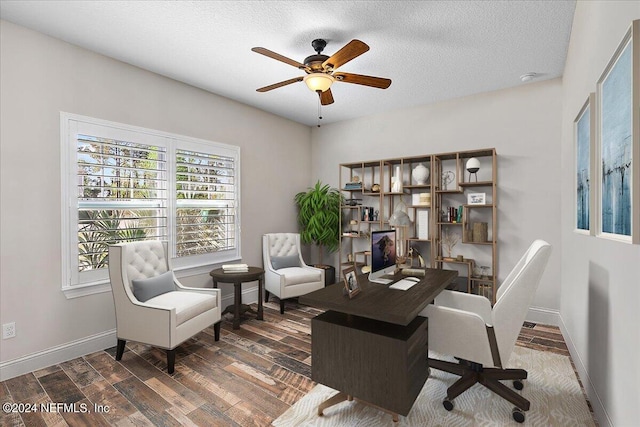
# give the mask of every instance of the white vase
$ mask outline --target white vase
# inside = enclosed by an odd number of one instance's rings
[[[418,164],[413,170],[412,172],[412,176],[418,185],[425,185],[428,179],[430,174],[430,170],[422,164]]]

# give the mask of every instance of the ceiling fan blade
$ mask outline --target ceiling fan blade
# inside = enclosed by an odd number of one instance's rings
[[[284,81],[267,86],[257,89],[258,92],[265,92],[281,87],[294,83],[299,82],[303,80],[303,76],[299,77],[298,77]]]
[[[334,99],[332,95],[331,89],[327,89],[326,91],[320,93],[321,106],[322,105],[328,105],[334,103]]]
[[[255,47],[251,49],[254,52],[258,53],[285,63],[291,65],[300,69],[306,69],[307,67],[303,64],[279,54],[262,47]]]
[[[354,39],[329,58],[322,63],[323,68],[334,70],[342,65],[368,51],[369,50],[369,46],[360,40]]]
[[[386,89],[390,86],[392,82],[390,79],[356,74],[346,73],[334,73],[333,75],[338,81],[355,84],[363,85],[382,89]]]

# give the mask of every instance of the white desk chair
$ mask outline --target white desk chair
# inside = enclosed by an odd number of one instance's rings
[[[504,369],[508,361],[545,268],[551,252],[551,246],[545,241],[535,240],[498,289],[496,303],[492,308],[488,299],[482,296],[445,290],[420,314],[429,318],[429,349],[441,354],[455,356],[459,363],[429,359],[429,367],[452,373],[462,377],[449,388],[443,404],[448,411],[453,409],[453,399],[475,384],[480,383],[508,401],[515,405],[512,417],[518,422],[524,422],[524,411],[529,410],[530,402],[518,393],[498,381],[501,380],[513,380],[514,387],[520,391],[523,387],[522,380],[527,378],[527,372],[522,369]]]

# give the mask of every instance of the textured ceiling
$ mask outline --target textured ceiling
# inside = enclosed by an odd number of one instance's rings
[[[530,71],[538,74],[534,81],[562,76],[575,6],[575,1],[227,1],[12,1],[0,0],[1,18],[151,71],[308,125],[317,124],[318,98],[301,82],[264,93],[255,92],[257,88],[303,75],[301,70],[250,51],[252,47],[261,46],[300,62],[312,53],[311,40],[322,37],[329,42],[323,54],[331,55],[354,38],[370,45],[369,51],[341,67],[340,71],[390,78],[394,81],[389,89],[384,90],[339,82],[331,86],[335,103],[322,108],[323,124],[520,85],[519,76]]]

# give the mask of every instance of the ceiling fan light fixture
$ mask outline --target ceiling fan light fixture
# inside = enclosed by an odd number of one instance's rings
[[[306,75],[303,79],[309,89],[315,92],[319,91],[324,92],[330,88],[335,79],[334,77],[328,74],[318,72],[316,73],[311,73]]]

